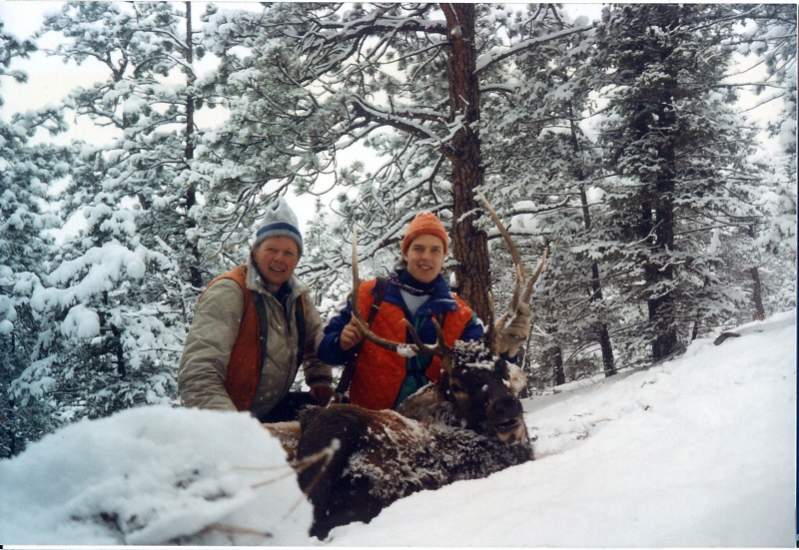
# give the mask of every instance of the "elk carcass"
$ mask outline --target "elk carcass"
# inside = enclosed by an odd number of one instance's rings
[[[301,433],[296,449],[296,459],[299,463],[312,456],[330,456],[311,463],[299,472],[299,484],[314,505],[314,519],[311,534],[323,539],[333,527],[356,521],[367,522],[395,500],[424,489],[435,489],[458,480],[481,478],[510,466],[533,460],[533,453],[523,419],[521,403],[507,385],[510,376],[508,367],[502,360],[492,363],[472,361],[476,353],[487,352],[481,343],[458,343],[455,347],[452,366],[437,384],[427,386],[405,401],[399,411],[385,410],[375,411],[348,404],[336,404],[323,408],[308,408],[300,415]],[[327,447],[335,451],[329,455],[323,453]],[[419,420],[406,416],[402,414],[419,415]]]

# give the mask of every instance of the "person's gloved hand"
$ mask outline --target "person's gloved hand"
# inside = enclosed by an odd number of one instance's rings
[[[328,404],[334,393],[334,389],[330,385],[324,384],[318,384],[310,387],[310,394],[316,401],[320,406],[324,406]]]
[[[515,357],[517,354],[521,345],[527,340],[530,332],[530,328],[531,318],[529,304],[519,304],[515,314],[511,319],[506,322],[501,318],[495,327],[497,335],[497,350],[500,355],[504,353],[511,357]]]
[[[343,329],[340,335],[340,348],[344,351],[348,351],[360,342],[363,338],[363,332],[359,327],[355,320],[351,320]]]

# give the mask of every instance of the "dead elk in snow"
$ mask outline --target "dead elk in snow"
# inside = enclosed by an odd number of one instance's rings
[[[282,427],[283,442],[297,466],[300,487],[308,496],[314,508],[314,519],[310,534],[323,540],[333,527],[356,521],[368,522],[395,500],[424,489],[435,489],[458,480],[481,478],[498,471],[533,459],[533,452],[524,424],[521,405],[508,386],[509,372],[505,361],[489,362],[484,358],[488,351],[479,343],[456,343],[453,365],[438,384],[427,386],[402,403],[408,414],[434,414],[424,420],[417,420],[391,410],[376,411],[349,404],[334,404],[324,408],[310,407],[300,414],[299,440],[292,440],[296,433]]]
[[[481,342],[457,342],[446,362],[442,379],[436,384],[429,384],[404,401],[399,410],[371,410],[349,404],[333,404],[326,407],[309,407],[301,412],[300,421],[264,425],[282,443],[292,464],[298,472],[299,484],[313,505],[314,520],[309,534],[324,539],[333,527],[357,521],[368,522],[384,508],[398,499],[421,490],[438,488],[458,480],[483,478],[499,470],[534,459],[524,422],[521,405],[514,390],[520,387],[514,380],[522,372],[518,368],[494,357]]]

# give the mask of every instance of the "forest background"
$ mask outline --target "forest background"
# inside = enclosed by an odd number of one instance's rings
[[[442,216],[452,235],[451,280],[488,326],[510,298],[515,273],[505,246],[474,196],[483,193],[509,227],[526,265],[534,266],[546,248],[550,263],[533,296],[534,321],[523,360],[531,395],[583,377],[645,367],[679,355],[692,340],[796,305],[796,5],[613,4],[599,8],[552,4],[303,4],[53,3],[33,36],[16,30],[25,3],[4,3],[0,15],[0,349],[0,457],[14,456],[43,435],[71,422],[145,404],[176,403],[175,371],[197,296],[209,279],[245,259],[251,234],[269,203],[284,195],[303,213],[306,248],[297,275],[310,286],[324,318],[341,305],[348,291],[351,229],[357,228],[365,275],[385,273],[396,261],[401,230],[416,212],[429,209]],[[65,68],[44,78],[46,89],[59,89],[59,75],[81,75],[81,84],[43,106],[22,110],[23,100],[47,93],[26,81],[43,55]]]

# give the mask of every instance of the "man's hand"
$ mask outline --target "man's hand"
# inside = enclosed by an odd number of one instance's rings
[[[324,384],[319,384],[310,387],[310,394],[320,406],[324,406],[328,404],[334,393],[333,389],[330,385]]]
[[[359,343],[363,338],[363,333],[354,320],[351,320],[341,331],[339,344],[342,351],[347,351]]]
[[[515,357],[517,354],[521,345],[525,342],[529,335],[530,331],[530,310],[528,304],[520,304],[515,315],[505,327],[497,326],[497,350],[500,354],[505,353],[510,357]]]

